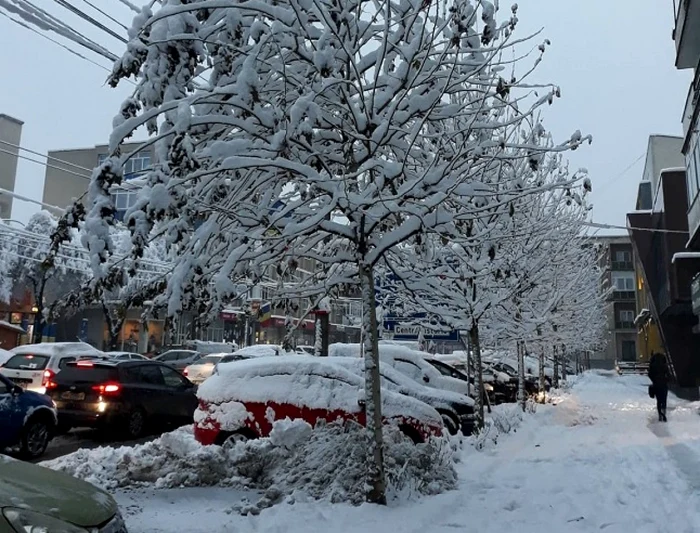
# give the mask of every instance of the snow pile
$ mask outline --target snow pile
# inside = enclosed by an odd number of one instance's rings
[[[65,472],[107,490],[123,487],[131,487],[152,485],[158,488],[164,488],[186,486],[207,486],[230,482],[231,477],[225,452],[219,447],[204,447],[195,441],[191,428],[180,428],[153,441],[132,447],[124,446],[118,448],[102,447],[91,449],[83,449],[59,458],[41,463],[45,467]]]
[[[191,429],[179,429],[148,443],[131,447],[84,449],[51,461],[43,462],[42,466],[62,471],[106,489],[148,487],[159,489],[201,486],[226,486],[260,490],[264,496],[257,502],[238,505],[232,511],[247,514],[257,514],[263,509],[282,501],[290,503],[310,499],[359,504],[365,501],[365,475],[368,462],[366,434],[363,428],[355,423],[318,425],[314,431],[306,422],[286,419],[275,423],[270,437],[239,443],[228,449],[217,446],[203,446],[194,440]],[[456,488],[455,451],[448,440],[439,437],[416,446],[395,427],[385,426],[385,456],[389,493],[394,498],[439,493]]]

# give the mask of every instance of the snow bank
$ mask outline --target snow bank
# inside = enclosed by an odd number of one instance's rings
[[[158,489],[199,486],[224,486],[259,490],[264,494],[258,503],[245,502],[234,509],[242,514],[258,514],[262,509],[283,501],[290,503],[309,499],[356,504],[364,503],[365,477],[368,462],[366,432],[355,423],[320,425],[313,430],[306,422],[285,420],[275,422],[271,437],[239,443],[227,450],[218,446],[202,446],[194,440],[191,429],[179,429],[148,443],[131,447],[84,449],[60,458],[42,463],[46,467],[62,471],[106,489],[149,487]],[[385,457],[389,492],[394,498],[444,492],[456,488],[455,451],[447,439],[435,438],[424,444],[415,445],[394,427],[385,427]]]
[[[472,444],[476,450],[483,450],[490,449],[497,445],[500,438],[504,435],[516,432],[522,423],[525,414],[535,412],[535,403],[529,402],[525,413],[518,404],[502,404],[494,407],[490,417],[485,420],[485,425],[483,429],[472,437]]]

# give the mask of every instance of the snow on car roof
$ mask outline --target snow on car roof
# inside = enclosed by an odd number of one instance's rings
[[[388,365],[382,365],[380,362],[380,373],[383,378],[398,386],[398,388],[408,390],[413,394],[449,402],[465,403],[470,405],[474,405],[474,400],[468,396],[451,391],[427,387],[417,382],[399,371]],[[364,371],[364,360],[352,357],[337,357],[332,360],[332,362],[350,370],[350,371],[361,377]]]
[[[213,403],[232,401],[290,404],[314,408],[358,412],[360,408],[358,401],[363,395],[360,391],[364,389],[364,379],[328,359],[309,356],[286,355],[270,357],[261,357],[219,365],[218,372],[200,386],[197,393],[200,399]],[[441,418],[433,408],[422,402],[387,390],[382,390],[382,412],[387,417],[408,416],[425,421],[440,423]]]
[[[71,354],[102,355],[103,352],[86,343],[78,342],[59,342],[55,343],[43,343],[23,345],[16,347],[11,350],[13,354],[29,354],[51,356],[65,354]]]
[[[253,345],[238,349],[232,354],[237,355],[243,355],[255,357],[260,356],[270,356],[277,355],[282,352],[281,348],[276,345],[272,345],[263,344],[259,345]]]

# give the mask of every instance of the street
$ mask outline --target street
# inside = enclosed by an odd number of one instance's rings
[[[102,446],[116,447],[123,446],[131,446],[153,440],[158,435],[151,435],[135,440],[115,440],[107,439],[103,436],[97,430],[85,428],[77,428],[64,435],[56,436],[49,444],[46,453],[39,458],[32,461],[34,463],[39,463],[57,458],[74,452],[80,449],[90,449]]]

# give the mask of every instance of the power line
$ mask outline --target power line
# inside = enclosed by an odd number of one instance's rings
[[[610,179],[604,184],[595,192],[600,192],[613,183],[619,178],[625,174],[639,161],[647,154],[643,152],[630,164],[627,167],[612,178]]]
[[[118,20],[113,17],[93,4],[93,3],[88,0],[82,0],[83,2],[93,8],[93,9],[97,11],[107,18],[114,22],[125,30],[127,30],[127,32],[129,28]]]
[[[125,44],[128,42],[125,38],[84,12],[71,4],[66,0],[53,0],[59,5],[70,11],[89,23]]]
[[[141,12],[140,9],[133,4],[127,0],[119,0],[121,3],[128,7],[134,12],[138,14]]]
[[[23,147],[19,145],[0,139],[0,143],[10,146],[19,150],[25,151],[32,154],[44,157],[48,160],[53,160],[80,170],[84,170],[92,173],[93,169],[81,166],[65,160],[49,156],[37,151]]]
[[[645,231],[649,232],[662,233],[683,234],[687,235],[689,231],[662,229],[652,228],[630,227],[599,223],[591,222],[582,222],[582,226],[583,225],[596,228],[605,229],[620,229],[628,231]]]
[[[94,61],[74,50],[62,43],[37,30],[26,23],[20,20],[15,19],[4,12],[0,11],[0,15],[3,15],[11,21],[29,30],[66,50],[80,58],[110,73],[111,73],[111,69]]]

